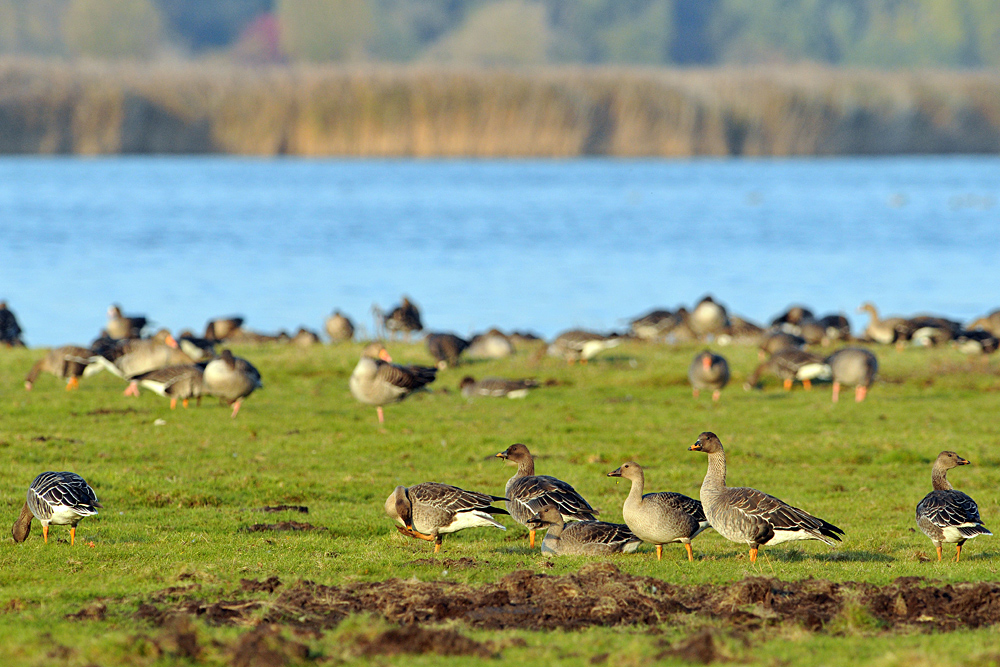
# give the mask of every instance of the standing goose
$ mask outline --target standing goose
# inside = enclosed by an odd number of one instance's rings
[[[233,356],[230,350],[225,349],[218,358],[212,360],[205,367],[203,373],[203,392],[220,398],[228,404],[233,405],[232,419],[237,416],[243,399],[263,386],[260,374],[256,368],[245,359]]]
[[[776,352],[766,361],[759,365],[743,387],[749,389],[757,386],[761,376],[765,372],[771,372],[783,381],[783,386],[786,391],[791,390],[794,380],[800,380],[806,390],[810,390],[812,379],[830,379],[830,368],[822,357],[797,348],[786,348]]]
[[[124,316],[119,304],[112,304],[108,310],[108,322],[105,330],[110,338],[118,340],[135,339],[141,338],[142,330],[148,325],[148,319],[143,316]]]
[[[141,385],[150,389],[159,395],[170,399],[170,406],[171,410],[175,409],[179,398],[182,402],[183,407],[187,408],[189,399],[195,397],[200,406],[202,395],[204,391],[204,371],[205,365],[175,365],[145,373],[135,378]]]
[[[559,510],[554,505],[548,504],[530,518],[527,524],[533,531],[548,528],[541,544],[541,551],[544,556],[579,555],[603,555],[617,553],[634,553],[642,542],[626,525],[597,521],[582,521],[566,524]]]
[[[231,337],[235,334],[239,333],[244,322],[244,317],[234,316],[233,317],[219,318],[211,320],[207,323],[204,338],[209,340],[220,341]]]
[[[39,374],[44,371],[66,381],[66,391],[78,388],[80,378],[86,369],[91,353],[89,349],[76,346],[65,346],[53,349],[44,357],[34,364],[25,378],[25,390],[31,390]]]
[[[470,376],[464,376],[460,383],[459,388],[463,396],[467,398],[478,396],[518,398],[525,398],[528,394],[530,389],[538,387],[539,383],[533,379],[510,379],[495,377],[486,377],[478,381]]]
[[[439,369],[457,366],[459,362],[459,357],[469,346],[469,342],[459,336],[448,333],[432,333],[427,335],[426,340],[428,351],[435,360]]]
[[[118,340],[103,338],[95,342],[92,348],[92,355],[88,361],[98,369],[103,368],[117,376],[130,381],[124,395],[138,395],[138,384],[132,379],[136,376],[173,365],[193,364],[193,359],[179,349],[175,340],[168,335],[163,342],[157,339],[130,339]]]
[[[691,311],[689,323],[691,329],[697,337],[704,339],[709,336],[716,336],[727,333],[730,323],[726,309],[709,295],[704,297]]]
[[[788,541],[816,539],[832,546],[844,534],[843,530],[802,510],[789,505],[775,497],[751,488],[726,486],[726,459],[722,444],[714,433],[704,431],[688,450],[708,453],[708,470],[702,485],[700,495],[709,524],[726,539],[750,545],[749,555],[751,563],[755,563],[759,547],[765,544],[773,545]]]
[[[825,362],[830,368],[833,380],[832,401],[838,402],[840,388],[842,384],[855,386],[855,399],[857,403],[864,400],[868,390],[874,380],[878,370],[878,364],[876,356],[868,350],[860,348],[844,348],[828,356]]]
[[[595,520],[595,515],[599,514],[570,484],[551,476],[535,475],[533,458],[525,444],[517,443],[495,455],[518,467],[516,474],[508,480],[505,488],[506,506],[513,519],[529,529],[529,546],[534,549],[536,529],[529,525],[530,520],[547,505],[555,505],[565,520]]]
[[[933,490],[920,501],[916,508],[916,521],[918,526],[933,543],[937,551],[938,561],[942,560],[942,543],[956,543],[956,555],[955,562],[959,562],[962,546],[966,541],[980,535],[993,535],[981,522],[977,504],[972,498],[962,492],[955,490],[947,479],[947,471],[952,468],[971,463],[952,451],[943,451],[937,456],[932,469],[932,480]]]
[[[688,372],[688,378],[693,389],[693,397],[698,398],[700,390],[712,390],[712,399],[715,403],[720,399],[722,390],[728,383],[730,376],[728,363],[724,357],[706,350],[696,355],[689,367]]]
[[[70,525],[71,545],[75,544],[75,527],[82,518],[97,514],[97,509],[102,507],[93,490],[80,475],[70,472],[43,472],[35,478],[28,489],[26,501],[18,518],[13,525],[12,534],[15,542],[21,543],[29,536],[31,520],[36,517],[41,523],[43,528],[43,536],[46,543],[49,525]]]
[[[642,467],[637,463],[631,461],[608,473],[607,477],[621,477],[631,481],[631,488],[623,507],[623,517],[630,530],[641,539],[656,546],[657,560],[662,560],[662,544],[678,542],[684,544],[689,561],[693,561],[691,540],[710,526],[700,501],[678,493],[664,492],[643,494],[644,474]]]
[[[881,319],[875,306],[872,302],[865,302],[858,308],[858,312],[867,312],[871,319],[864,332],[864,336],[868,339],[878,343],[888,345],[906,340],[907,334],[907,321],[900,317],[893,317]]]
[[[402,296],[400,304],[391,310],[388,314],[383,317],[383,324],[386,330],[393,333],[402,333],[409,340],[410,335],[415,332],[419,332],[423,330],[420,312],[417,306],[410,301],[407,296]]]
[[[414,392],[433,382],[436,377],[437,369],[432,367],[416,366],[403,366],[393,363],[387,351],[377,343],[369,344],[363,351],[362,355],[349,380],[349,387],[353,396],[362,403],[376,406],[379,424],[384,423],[383,405],[401,401]]]
[[[337,343],[352,340],[355,332],[354,324],[344,315],[337,309],[333,314],[326,319],[325,324],[325,329],[332,343]]]
[[[507,530],[490,515],[495,514],[507,514],[506,510],[493,507],[492,502],[505,499],[485,494],[469,491],[450,485],[432,482],[427,482],[408,487],[398,485],[385,501],[384,508],[387,515],[399,524],[399,532],[410,537],[435,542],[434,553],[439,551],[443,534],[452,533],[466,528],[491,526],[503,530]]]

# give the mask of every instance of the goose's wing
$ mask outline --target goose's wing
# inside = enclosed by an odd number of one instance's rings
[[[630,543],[637,543],[641,540],[631,532],[625,524],[617,524],[600,521],[580,521],[565,526],[563,534],[568,534],[581,542],[592,544],[601,544],[610,546],[620,550]]]
[[[648,497],[666,505],[677,509],[691,516],[700,523],[707,522],[707,518],[702,505],[700,501],[679,493],[671,492],[659,492],[643,495],[644,500]]]
[[[469,491],[455,486],[432,482],[426,482],[409,487],[407,492],[412,502],[416,502],[454,513],[473,511],[477,510],[492,513],[506,513],[505,511],[491,506],[493,502],[506,499],[477,492]]]
[[[418,366],[402,366],[376,359],[377,364],[376,379],[407,391],[415,391],[434,381],[437,372],[437,368]]]
[[[840,541],[843,530],[798,508],[794,507],[775,497],[752,488],[730,488],[727,494],[728,506],[745,517],[748,522],[768,527],[772,532],[776,531],[806,533],[829,543],[829,539]]]
[[[976,502],[965,493],[955,490],[936,490],[928,494],[917,506],[917,517],[924,517],[940,528],[969,528],[982,527],[979,511]],[[981,534],[981,530],[976,530],[971,534]]]
[[[581,520],[593,520],[598,513],[571,485],[554,477],[534,475],[517,478],[508,490],[508,497],[510,501],[519,503],[530,510],[529,515],[540,512],[545,505],[555,505],[563,517]]]
[[[70,472],[44,472],[37,476],[28,489],[27,502],[32,513],[40,519],[47,519],[52,516],[54,508],[66,507],[82,516],[96,514],[96,508],[101,507],[94,491],[81,476]]]

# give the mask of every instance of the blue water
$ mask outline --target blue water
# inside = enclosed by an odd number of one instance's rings
[[[628,320],[656,306],[690,305],[707,292],[742,316],[766,321],[796,301],[822,312],[845,311],[858,330],[865,321],[853,312],[862,301],[873,300],[886,314],[931,311],[966,320],[1000,306],[1000,157],[955,157],[657,161],[591,160],[557,161],[381,161],[140,157],[136,158],[0,158],[0,297],[9,300],[33,346],[89,342],[105,324],[107,305],[118,301],[127,313],[145,314],[161,326],[201,330],[210,317],[242,313],[251,329],[267,332],[306,326],[317,330],[335,306],[370,330],[372,303],[390,308],[405,293],[421,307],[427,327],[464,334],[496,325],[551,336],[566,328],[622,329]]]

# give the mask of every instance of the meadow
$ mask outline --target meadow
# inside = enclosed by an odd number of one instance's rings
[[[233,348],[260,369],[265,387],[248,398],[236,419],[211,399],[183,411],[147,390],[138,398],[122,397],[123,382],[105,373],[82,380],[79,391],[65,392],[60,381],[44,375],[28,393],[21,380],[41,350],[0,350],[0,509],[12,525],[31,479],[44,470],[75,470],[93,486],[105,509],[80,523],[72,548],[66,527],[54,526],[45,545],[37,522],[25,544],[0,544],[0,663],[33,665],[300,664],[479,664],[486,655],[527,665],[686,663],[708,659],[759,665],[797,664],[960,665],[996,664],[1000,642],[993,627],[909,613],[910,622],[888,623],[851,595],[903,583],[963,590],[963,582],[997,582],[1000,544],[988,535],[967,543],[961,563],[937,562],[931,542],[915,528],[914,506],[930,489],[931,462],[941,450],[954,450],[973,462],[948,476],[955,486],[977,500],[986,526],[1000,529],[1000,466],[995,419],[1000,378],[996,360],[963,355],[951,349],[878,349],[881,377],[862,404],[849,392],[833,405],[828,384],[785,392],[773,377],[757,392],[740,386],[757,363],[755,348],[721,347],[735,373],[719,404],[692,398],[685,372],[698,347],[626,343],[583,365],[570,365],[527,348],[508,360],[475,362],[440,372],[432,391],[386,407],[386,423],[379,427],[374,408],[356,403],[346,386],[362,344],[297,348],[289,345]],[[706,429],[719,434],[729,458],[729,483],[761,489],[842,527],[847,537],[835,549],[814,541],[766,547],[752,566],[744,548],[708,531],[693,541],[695,562],[689,563],[680,545],[668,545],[659,563],[650,544],[633,554],[604,559],[571,557],[549,560],[528,549],[525,529],[503,516],[507,530],[474,529],[447,536],[437,556],[429,543],[400,536],[381,507],[393,487],[434,480],[500,496],[514,470],[493,456],[515,442],[525,442],[536,457],[536,470],[571,482],[610,521],[619,522],[628,487],[605,474],[631,459],[646,467],[647,491],[673,490],[697,497],[708,460],[687,448]],[[562,597],[593,593],[582,582],[618,578],[653,600],[657,587],[691,591],[691,600],[770,578],[803,586],[839,586],[846,599],[822,623],[781,618],[751,599],[731,599],[731,614],[670,613],[631,622],[559,625],[542,630],[449,620],[400,630],[398,619],[434,616],[434,607],[411,609],[402,594],[390,613],[346,612],[325,623],[318,602],[339,590],[374,591],[373,581],[400,592],[440,581],[443,592],[513,585],[511,577],[542,586],[554,605]],[[537,378],[544,384],[523,400],[464,399],[456,387],[465,374]],[[396,362],[431,363],[420,343],[389,343]],[[290,614],[286,591],[315,591],[311,603]],[[255,525],[306,522],[313,530],[273,531]],[[428,650],[419,655],[389,653],[388,646]],[[308,507],[308,512],[260,510],[281,505]]]

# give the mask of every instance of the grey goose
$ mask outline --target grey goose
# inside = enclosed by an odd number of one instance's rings
[[[0,344],[9,347],[24,347],[25,344],[20,336],[23,332],[13,311],[10,310],[6,301],[0,300]]]
[[[233,406],[232,418],[236,417],[239,411],[243,400],[257,389],[263,387],[261,376],[258,370],[247,360],[233,355],[230,350],[224,349],[219,356],[206,364],[202,376],[203,383],[202,392],[219,398],[224,402]]]
[[[670,492],[644,493],[644,470],[637,462],[629,461],[606,475],[610,477],[619,477],[630,480],[632,486],[623,506],[623,517],[630,530],[641,539],[656,546],[657,560],[661,560],[663,544],[679,542],[685,546],[689,562],[694,560],[690,541],[710,526],[701,502],[680,493]]]
[[[79,379],[83,374],[89,362],[91,351],[87,348],[76,346],[62,346],[51,350],[40,360],[34,364],[25,378],[25,389],[31,391],[39,374],[44,371],[66,381],[66,390],[72,390],[79,387]]]
[[[385,501],[384,507],[386,514],[397,523],[399,532],[410,537],[435,542],[434,553],[439,551],[443,534],[453,533],[466,528],[479,527],[495,527],[506,531],[504,526],[496,521],[491,514],[507,514],[506,510],[493,507],[491,503],[505,499],[486,494],[469,491],[450,485],[433,482],[426,482],[408,487],[398,485]]]
[[[528,526],[533,530],[547,529],[541,543],[541,553],[546,556],[579,555],[603,555],[617,553],[633,553],[643,541],[629,530],[627,525],[588,520],[566,524],[559,510],[552,504],[544,506],[528,520]]]
[[[848,347],[837,351],[826,358],[825,362],[830,368],[833,382],[832,397],[832,402],[838,402],[841,385],[850,385],[855,387],[855,401],[860,402],[864,400],[871,385],[874,381],[878,370],[878,364],[876,356],[870,351],[862,348]]]
[[[98,339],[91,348],[92,354],[89,360],[92,367],[98,370],[102,368],[130,382],[124,394],[138,396],[138,387],[133,378],[139,375],[168,366],[189,364],[193,363],[193,359],[179,349],[175,340],[168,335],[162,339],[129,339],[117,340],[109,338]],[[85,374],[89,375],[92,371],[88,368]]]
[[[728,384],[730,373],[728,361],[723,357],[706,350],[696,355],[688,368],[688,378],[692,388],[693,396],[697,398],[701,390],[712,390],[712,399],[715,403],[720,399],[722,389]]]
[[[355,332],[355,328],[351,320],[344,315],[337,309],[333,314],[326,319],[325,324],[325,329],[332,343],[338,343],[352,340]]]
[[[955,562],[959,561],[963,544],[968,540],[980,535],[993,535],[990,531],[982,524],[976,502],[966,494],[955,489],[947,479],[947,471],[955,467],[970,464],[968,460],[961,457],[953,451],[943,451],[937,457],[932,468],[932,490],[916,506],[916,523],[921,530],[934,543],[939,562],[942,558],[942,543],[956,543],[956,553]]]
[[[353,396],[361,403],[376,406],[379,424],[384,423],[383,405],[401,401],[414,392],[435,381],[437,369],[432,367],[416,366],[404,366],[392,363],[391,357],[382,345],[374,343],[366,346],[349,380],[349,388]]]
[[[773,545],[796,540],[819,540],[831,545],[840,540],[845,531],[775,497],[752,488],[726,486],[726,456],[722,445],[715,433],[703,432],[688,451],[702,451],[708,455],[708,469],[701,488],[701,501],[710,524],[719,534],[731,541],[748,544],[751,563],[755,563],[760,545]]]
[[[794,381],[801,381],[806,390],[811,389],[811,380],[822,379],[828,379],[832,376],[830,369],[822,357],[798,348],[784,348],[773,353],[769,359],[758,365],[754,372],[744,385],[745,389],[757,387],[761,377],[766,372],[770,372],[783,381],[783,386],[786,391],[791,389]]]
[[[426,336],[426,343],[428,351],[435,360],[439,369],[444,369],[450,366],[453,367],[459,365],[459,357],[469,346],[469,342],[459,336],[449,333],[431,333]]]
[[[689,325],[694,334],[701,339],[711,336],[717,336],[727,333],[730,325],[729,317],[725,307],[717,302],[709,295],[702,298],[690,313]]]
[[[118,340],[133,339],[137,339],[141,338],[142,330],[147,326],[148,322],[147,318],[143,316],[127,316],[123,315],[121,308],[118,304],[112,304],[108,309],[108,321],[105,330],[110,338]]]
[[[578,361],[585,363],[602,351],[618,345],[622,340],[615,336],[608,336],[584,330],[572,330],[560,333],[546,349],[549,356],[561,357],[571,364]]]
[[[533,379],[509,379],[497,377],[486,377],[477,381],[471,376],[466,376],[460,381],[459,388],[464,397],[471,398],[478,396],[492,397],[523,398],[527,396],[530,389],[538,387],[539,383]]]
[[[31,520],[36,517],[42,525],[44,541],[47,543],[49,525],[70,525],[71,547],[75,542],[75,528],[82,518],[97,514],[97,509],[102,507],[93,490],[80,475],[70,472],[43,472],[36,477],[29,487],[25,503],[18,518],[13,525],[12,534],[15,542],[21,543],[29,536]]]
[[[507,481],[505,488],[506,506],[512,518],[529,529],[529,547],[534,548],[536,529],[529,526],[529,522],[545,505],[555,505],[565,520],[595,520],[595,515],[599,513],[569,484],[552,476],[542,475],[535,475],[533,458],[526,446],[520,443],[515,443],[495,456],[517,466],[517,473]]]
[[[178,399],[182,401],[183,407],[188,407],[189,398],[196,398],[199,405],[204,391],[204,370],[207,365],[187,364],[170,366],[152,371],[135,377],[139,384],[170,400],[170,408],[175,410]]]

